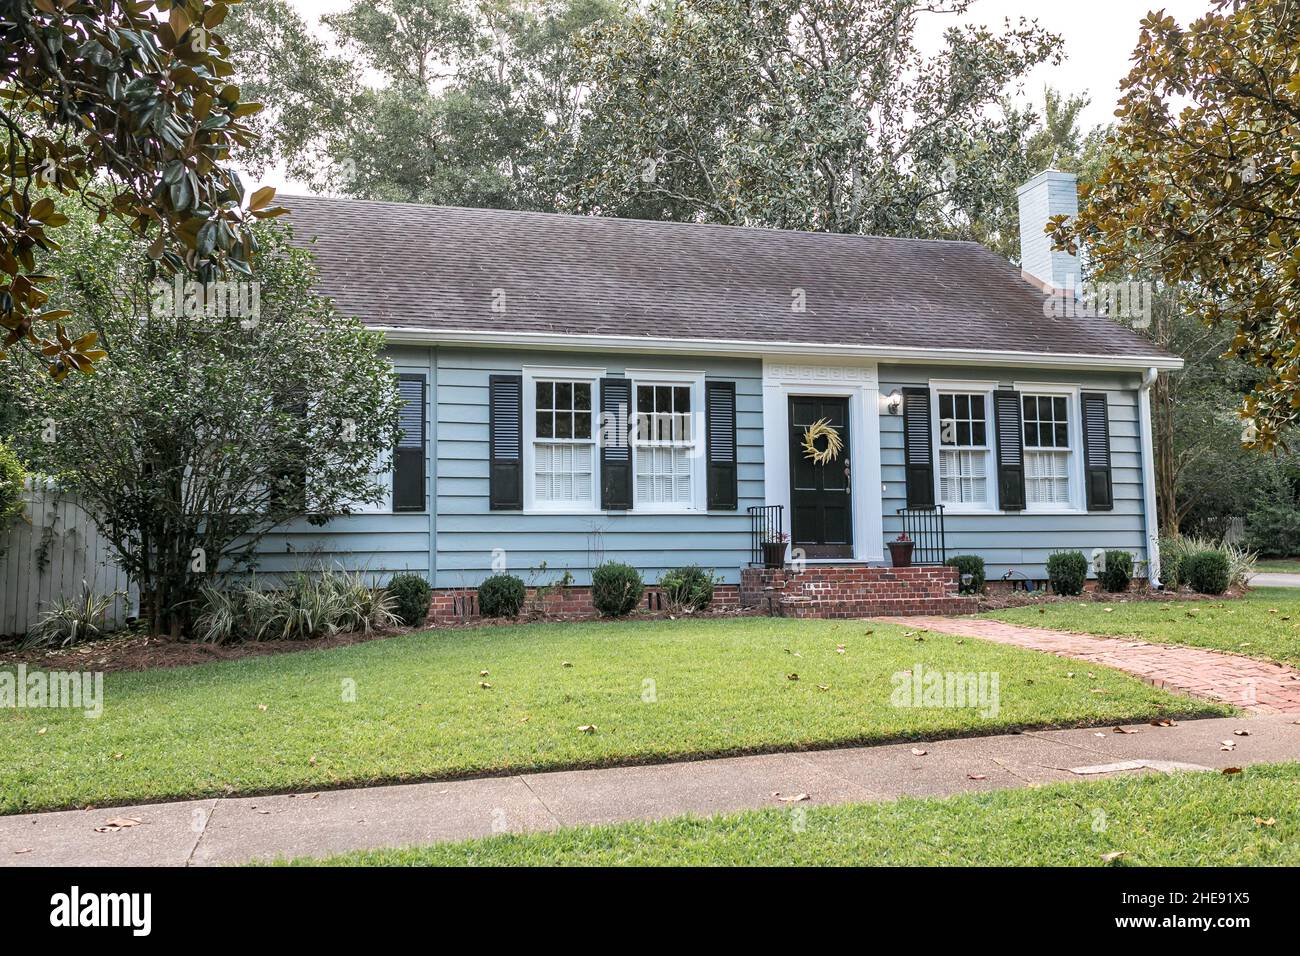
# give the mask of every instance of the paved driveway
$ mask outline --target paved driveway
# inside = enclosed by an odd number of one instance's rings
[[[1289,573],[1261,572],[1252,576],[1249,583],[1253,587],[1295,587],[1300,588],[1300,573]]]

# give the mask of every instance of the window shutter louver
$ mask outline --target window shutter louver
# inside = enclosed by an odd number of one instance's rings
[[[601,380],[601,422],[600,427],[601,505],[604,510],[629,510],[632,506],[632,465],[628,418],[631,405],[631,382],[623,377],[608,377]]]
[[[523,510],[522,466],[523,462],[522,375],[492,375],[489,379],[490,420],[489,425],[489,460],[490,510]]]
[[[404,374],[399,376],[398,387],[402,404],[398,419],[402,430],[394,455],[392,507],[394,511],[421,511],[425,510],[426,416],[426,381],[423,375]]]
[[[707,483],[707,507],[712,510],[738,510],[736,407],[736,390],[734,382],[720,381],[706,381]]]
[[[1015,390],[999,389],[993,394],[996,418],[999,504],[1002,510],[1024,510],[1026,501],[1023,438],[1020,395]]]
[[[929,508],[935,505],[934,482],[934,460],[931,429],[931,406],[930,393],[927,388],[903,388],[903,401],[904,457],[908,508]]]
[[[1113,491],[1110,452],[1108,413],[1108,399],[1104,393],[1082,393],[1081,397],[1087,510],[1092,511],[1107,511],[1113,509]]]

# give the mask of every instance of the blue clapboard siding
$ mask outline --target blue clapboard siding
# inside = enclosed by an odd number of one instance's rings
[[[1008,388],[1017,380],[1078,384],[1086,391],[1104,392],[1108,398],[1114,502],[1113,511],[1092,513],[949,515],[945,521],[948,555],[968,553],[985,557],[989,579],[999,578],[1010,568],[1032,577],[1045,578],[1045,563],[1052,552],[1078,549],[1090,557],[1096,548],[1129,550],[1139,560],[1146,560],[1138,403],[1137,376],[1111,373],[889,365],[880,365],[881,394],[907,386],[928,386],[930,379],[996,381]],[[903,529],[896,512],[907,504],[903,460],[903,416],[881,415],[883,503],[885,541],[891,540]]]
[[[259,548],[258,573],[283,574],[325,566],[359,571],[372,575],[380,584],[396,573],[410,572],[429,577],[432,571],[430,561],[434,528],[433,516],[427,511],[394,513],[385,511],[360,513],[336,518],[319,528],[304,520],[281,527],[263,539]],[[432,400],[436,384],[432,348],[392,347],[386,350],[396,372],[427,375],[429,381],[428,394]],[[426,502],[433,500],[434,467],[433,456],[435,425],[431,411],[427,418]]]
[[[761,395],[761,362],[751,360],[441,348],[437,350],[437,529],[436,587],[474,586],[491,573],[494,549],[504,549],[508,570],[533,583],[547,583],[569,569],[578,584],[590,583],[590,568],[604,560],[622,560],[639,568],[647,581],[654,583],[665,570],[694,563],[715,570],[728,583],[738,582],[739,568],[749,561],[749,522],[745,508],[763,503]],[[490,511],[488,495],[488,379],[492,373],[518,373],[525,365],[602,367],[614,375],[628,368],[704,371],[707,376],[734,380],[737,385],[737,426],[740,510],[691,514],[610,514],[556,515]],[[536,571],[545,562],[546,574]]]

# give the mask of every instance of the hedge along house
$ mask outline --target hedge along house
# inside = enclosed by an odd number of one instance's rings
[[[582,605],[591,569],[605,559],[628,562],[652,585],[665,570],[695,563],[718,572],[723,600],[772,600],[774,588],[785,613],[838,614],[951,608],[955,570],[890,570],[886,543],[906,530],[925,562],[965,552],[985,557],[990,578],[1043,580],[1048,555],[1061,550],[1127,549],[1155,575],[1158,566],[1148,390],[1158,369],[1177,369],[1182,362],[1110,318],[1049,315],[1052,301],[1073,303],[1078,261],[1050,248],[1042,227],[1052,214],[1077,212],[1074,176],[1048,170],[1020,189],[1023,273],[981,245],[303,197],[286,200],[298,241],[314,243],[323,294],[385,335],[406,401],[405,428],[383,506],[314,527],[304,522],[270,539],[264,568],[296,567],[307,554],[385,575],[405,570],[427,575],[436,590],[435,613],[468,613],[458,596],[502,568],[538,585],[573,574],[572,606]],[[760,544],[776,532],[787,533],[800,570],[762,571]]]

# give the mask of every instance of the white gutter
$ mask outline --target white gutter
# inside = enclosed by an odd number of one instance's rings
[[[1151,587],[1161,587],[1160,576],[1159,532],[1154,473],[1153,434],[1152,429],[1150,391],[1157,379],[1159,368],[1149,367],[1143,377],[1139,390],[1139,409],[1140,417],[1144,515],[1148,564],[1148,580]]]
[[[669,338],[562,333],[502,332],[475,330],[431,330],[369,325],[370,330],[382,332],[391,345],[471,345],[484,347],[584,351],[637,351],[642,353],[707,355],[772,359],[778,356],[826,358],[830,356],[892,362],[911,362],[941,364],[1002,364],[1018,367],[1114,370],[1175,370],[1183,368],[1182,358],[1163,356],[1121,356],[1098,354],[1056,354],[995,350],[872,346],[823,343],[692,338]]]

